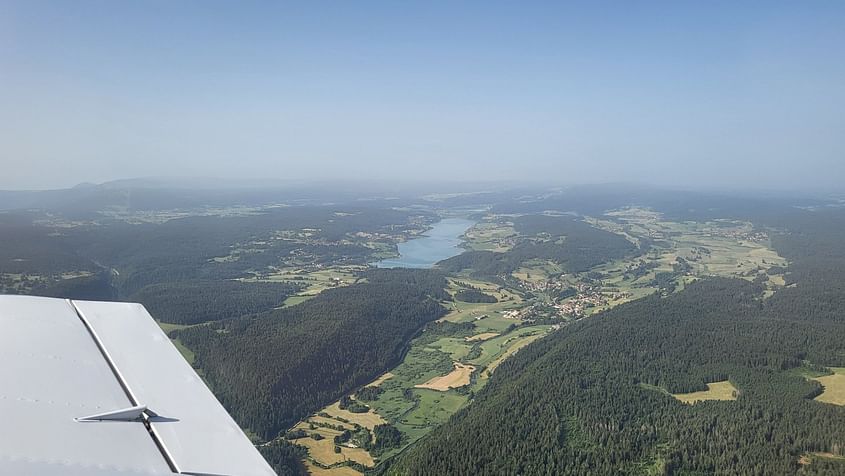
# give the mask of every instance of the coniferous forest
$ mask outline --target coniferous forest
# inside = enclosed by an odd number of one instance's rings
[[[315,298],[296,306],[175,332],[176,336],[196,353],[196,365],[201,368],[215,393],[238,421],[266,439],[273,438],[306,415],[373,379],[399,361],[408,342],[424,324],[442,316],[446,311],[438,302],[444,298],[445,277],[435,271],[373,270],[365,274],[367,282],[347,287],[327,290]]]
[[[761,217],[761,221],[784,227],[773,239],[776,249],[790,260],[789,286],[764,300],[757,284],[743,280],[716,278],[702,280],[668,297],[652,296],[620,306],[595,317],[572,324],[520,351],[502,365],[473,403],[382,472],[393,474],[693,474],[843,474],[845,467],[839,460],[815,460],[809,465],[800,464],[801,456],[810,452],[841,454],[845,440],[845,412],[842,407],[810,400],[822,392],[820,384],[802,377],[802,369],[845,366],[845,299],[845,213],[840,210]],[[706,383],[725,380],[737,388],[736,401],[711,401],[683,404],[669,394],[706,390]]]

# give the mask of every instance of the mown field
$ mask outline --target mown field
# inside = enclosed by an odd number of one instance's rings
[[[246,282],[271,282],[291,284],[303,288],[299,292],[287,298],[284,302],[285,307],[295,305],[317,296],[324,290],[349,285],[361,281],[356,274],[366,268],[359,266],[338,266],[315,270],[299,268],[285,268],[257,277],[242,279]]]
[[[725,381],[707,383],[707,390],[688,393],[680,393],[672,394],[672,396],[683,403],[692,404],[702,401],[717,400],[725,401],[736,400],[739,391],[727,380]]]
[[[845,368],[837,367],[831,367],[832,375],[820,376],[812,378],[821,384],[824,388],[823,393],[816,397],[816,401],[838,405],[845,405]]]

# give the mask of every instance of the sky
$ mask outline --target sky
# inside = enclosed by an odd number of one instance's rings
[[[56,188],[125,178],[163,176],[280,180],[300,179],[474,181],[518,180],[569,183],[630,182],[689,187],[841,188],[845,174],[845,1],[646,2],[642,1],[537,2],[199,1],[0,1],[0,189]]]

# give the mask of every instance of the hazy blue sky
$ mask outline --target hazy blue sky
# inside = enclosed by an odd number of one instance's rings
[[[837,186],[845,179],[845,1],[615,2],[340,2],[78,1],[0,1],[0,188],[52,187],[119,178],[160,175],[279,178],[304,178],[533,179],[573,182],[638,181],[662,184],[780,187],[791,184]]]

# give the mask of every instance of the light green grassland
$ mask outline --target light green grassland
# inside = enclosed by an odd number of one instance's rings
[[[656,250],[648,254],[646,260],[656,262],[658,266],[639,278],[631,279],[618,272],[625,265],[623,260],[600,266],[595,270],[612,275],[604,283],[634,294],[633,298],[641,297],[655,290],[649,286],[657,273],[673,271],[673,264],[681,257],[692,266],[691,276],[681,276],[676,281],[678,291],[696,277],[711,276],[735,277],[749,280],[773,266],[787,266],[787,261],[772,250],[765,234],[755,235],[758,231],[749,222],[720,220],[704,223],[663,221],[658,213],[641,209],[625,209],[609,213],[613,220],[589,219],[595,226],[636,239],[640,237],[648,237],[661,241]],[[785,284],[782,276],[767,277],[765,297],[769,296],[779,287]]]
[[[512,238],[516,237],[518,234],[513,227],[512,223],[502,223],[487,221],[482,221],[473,226],[465,233],[466,247],[472,250],[484,250],[501,252],[506,251],[512,248]]]
[[[683,403],[692,404],[702,401],[713,400],[720,400],[725,401],[736,400],[738,392],[736,388],[728,380],[716,382],[706,384],[708,389],[704,391],[678,394],[672,394],[672,396]]]
[[[449,280],[450,284],[448,291],[452,296],[463,288],[462,283],[479,289],[484,292],[497,298],[498,302],[494,303],[467,303],[456,300],[446,304],[450,311],[442,320],[458,323],[471,322],[476,325],[476,333],[489,332],[501,332],[505,330],[511,325],[519,322],[512,319],[504,318],[501,314],[505,311],[522,307],[524,303],[519,294],[491,283],[472,279],[457,278]],[[475,318],[486,316],[481,319]]]
[[[193,365],[195,361],[195,353],[187,347],[178,339],[170,338],[174,345],[179,351],[187,362]],[[192,327],[192,325],[175,324],[156,321],[160,328],[167,334],[172,331]]]
[[[830,371],[834,372],[830,375],[813,377],[813,379],[821,383],[824,388],[823,393],[815,398],[816,401],[838,405],[845,405],[845,368],[832,367]]]
[[[834,373],[831,371],[821,371],[809,368],[805,366],[800,366],[802,367],[798,367],[786,370],[785,373],[788,375],[799,377],[806,379],[814,379],[818,377],[828,376]]]
[[[196,359],[195,353],[187,347],[178,339],[171,339],[174,345],[179,351],[183,357],[189,364],[193,365]]]
[[[670,393],[661,387],[642,383],[638,385],[645,390],[658,392],[672,397],[681,402],[687,404],[694,404],[698,402],[711,400],[724,401],[732,401],[736,399],[739,392],[728,380],[717,382],[707,383],[707,390],[695,392],[674,394]]]
[[[366,268],[361,266],[338,266],[318,270],[310,271],[299,268],[284,268],[262,277],[244,278],[244,282],[273,282],[294,284],[304,287],[301,291],[285,300],[283,306],[286,307],[298,304],[314,297],[323,291],[330,288],[349,285],[357,282],[356,272]]]

